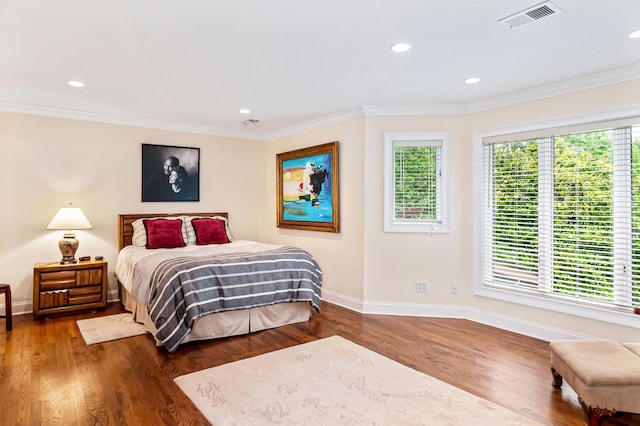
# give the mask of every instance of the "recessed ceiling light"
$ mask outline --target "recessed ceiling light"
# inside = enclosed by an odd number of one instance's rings
[[[251,111],[249,109],[243,108],[241,109],[239,109],[239,113],[244,114],[249,114]]]
[[[82,82],[80,81],[76,81],[73,80],[69,81],[68,80],[68,85],[72,86],[73,87],[83,87],[86,85]]]
[[[390,50],[396,53],[403,53],[408,51],[411,49],[411,45],[405,42],[400,42],[394,44],[390,46]]]
[[[466,84],[475,84],[479,82],[480,80],[480,78],[476,77],[471,77],[464,80],[465,85]]]
[[[628,36],[628,37],[633,39],[640,38],[640,30],[638,30],[631,32]]]

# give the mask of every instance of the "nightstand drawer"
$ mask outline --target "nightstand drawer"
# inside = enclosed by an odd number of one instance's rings
[[[40,272],[40,290],[50,290],[63,289],[77,285],[76,284],[76,271],[61,271],[57,272]]]
[[[76,282],[76,286],[99,285],[102,281],[102,269],[95,268],[91,269],[81,270],[77,271]]]
[[[101,298],[102,287],[99,284],[94,286],[88,286],[80,287],[69,289],[68,304],[71,305],[75,305],[87,303],[100,302]]]
[[[57,291],[53,291],[41,292],[39,296],[39,308],[42,309],[59,307],[68,305],[69,295],[68,290],[61,290]]]

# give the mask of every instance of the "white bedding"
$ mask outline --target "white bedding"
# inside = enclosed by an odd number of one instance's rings
[[[126,309],[134,313],[136,321],[143,323],[155,338],[157,331],[147,312],[148,287],[150,271],[140,273],[143,268],[135,268],[141,260],[153,255],[158,262],[185,255],[192,256],[246,252],[257,253],[283,246],[244,240],[236,240],[230,243],[217,245],[188,245],[182,248],[160,249],[148,249],[131,245],[123,248],[118,256],[115,268],[115,274],[122,288],[122,301]],[[259,307],[238,311],[215,313],[197,319],[189,335],[183,342],[216,338],[248,333],[308,320],[311,314],[311,310],[307,302],[293,302]]]
[[[115,268],[115,276],[124,288],[130,293],[135,294],[133,290],[135,282],[144,279],[138,276],[134,282],[134,271],[139,261],[144,258],[151,256],[156,256],[158,261],[174,258],[178,256],[187,255],[203,256],[207,255],[242,252],[258,252],[282,246],[243,240],[236,240],[226,244],[198,245],[189,245],[180,248],[160,249],[155,249],[151,250],[144,247],[138,247],[131,245],[125,247],[119,252]]]
[[[293,302],[259,307],[243,310],[214,313],[197,319],[192,330],[182,343],[226,337],[251,333],[290,324],[308,321],[311,315],[311,310],[307,302]],[[133,314],[134,320],[145,325],[150,334],[155,337],[157,331],[153,322],[149,317],[146,307],[136,302],[134,298],[122,287],[122,300],[124,308]],[[156,339],[156,346],[162,346],[161,342]]]

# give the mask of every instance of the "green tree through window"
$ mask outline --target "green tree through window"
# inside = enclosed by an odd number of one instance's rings
[[[490,143],[484,145],[484,240],[485,252],[484,285],[497,285],[532,290],[576,299],[632,307],[640,307],[640,141],[638,127],[628,128],[584,132],[537,139]]]
[[[418,219],[439,220],[437,208],[437,164],[436,160],[438,147],[399,147],[394,149],[395,175],[395,217],[401,219]]]
[[[449,151],[450,137],[447,132],[409,132],[405,133],[385,133],[384,146],[384,232],[409,232],[442,233],[449,232]]]

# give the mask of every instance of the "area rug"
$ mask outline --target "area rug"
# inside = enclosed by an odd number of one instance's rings
[[[119,314],[99,317],[77,321],[78,327],[87,345],[89,345],[140,335],[147,333],[147,331],[143,325],[135,322],[130,312]]]
[[[403,365],[338,336],[330,337],[177,377],[174,381],[213,425],[426,425],[540,425],[537,422]]]

